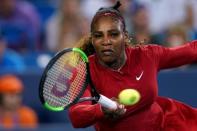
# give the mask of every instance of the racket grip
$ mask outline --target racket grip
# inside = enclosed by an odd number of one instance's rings
[[[100,94],[100,99],[99,97],[98,103],[99,103],[104,107],[111,109],[117,109],[117,106],[116,102],[115,102],[112,100],[108,98],[107,97]]]

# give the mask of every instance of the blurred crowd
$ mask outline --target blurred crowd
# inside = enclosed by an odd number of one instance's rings
[[[78,40],[85,35],[88,35],[90,22],[94,14],[98,8],[112,5],[117,0],[54,0],[1,0],[0,5],[0,67],[5,69],[7,71],[14,71],[21,72],[31,68],[36,70],[43,68],[54,53],[68,47],[73,47]],[[137,44],[142,42],[146,44],[158,44],[170,47],[177,46],[192,40],[197,39],[197,14],[197,0],[125,0],[121,0],[122,5],[121,7],[121,11],[126,20],[127,29],[132,39],[132,44]]]

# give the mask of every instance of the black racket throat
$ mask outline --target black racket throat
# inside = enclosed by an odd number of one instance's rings
[[[92,101],[92,104],[98,103],[96,102],[100,99],[100,95],[96,90],[93,83],[91,78],[91,74],[89,68],[90,70],[89,65],[88,63],[87,66],[87,71],[88,77],[87,75],[89,82],[91,95],[93,99],[94,98]]]
[[[78,102],[91,101],[97,103],[97,101],[100,99],[97,97],[82,97],[84,98],[80,98]]]

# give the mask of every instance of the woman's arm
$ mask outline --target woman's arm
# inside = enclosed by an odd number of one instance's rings
[[[69,116],[72,123],[73,127],[78,128],[82,128],[90,126],[95,124],[99,119],[103,118],[104,115],[102,111],[101,106],[100,104],[96,104],[92,105],[90,100],[85,102],[79,103],[69,108]],[[90,91],[87,89],[82,97],[91,96]]]
[[[171,68],[176,67],[183,65],[192,63],[196,61],[197,61],[197,40],[184,44],[184,45],[171,48],[169,48],[158,46],[152,46],[151,50],[152,58],[154,58],[155,63],[157,64],[158,70],[163,69]]]

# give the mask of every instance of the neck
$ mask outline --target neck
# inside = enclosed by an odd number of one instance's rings
[[[121,55],[119,59],[116,61],[109,63],[104,63],[100,62],[100,64],[115,71],[120,71],[121,68],[125,65],[127,58],[126,54],[124,51],[123,55]]]

